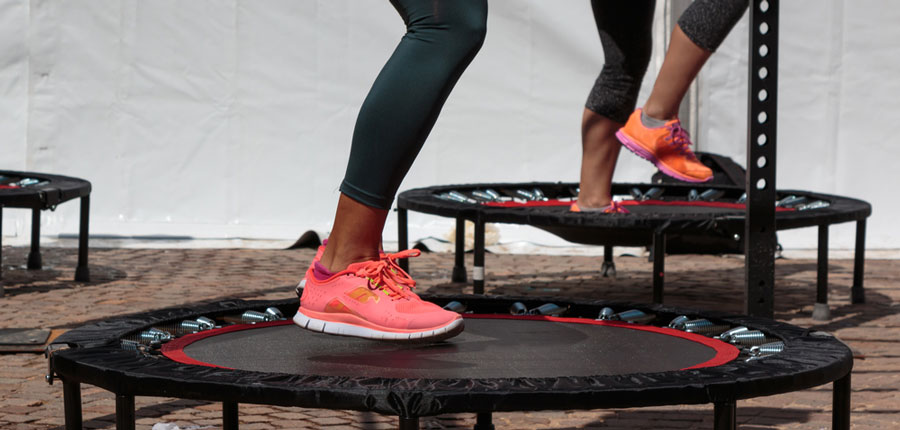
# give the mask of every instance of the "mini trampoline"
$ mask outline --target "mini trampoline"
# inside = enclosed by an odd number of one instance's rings
[[[834,428],[849,429],[850,372],[853,359],[849,348],[831,336],[766,319],[704,312],[655,305],[473,296],[428,297],[432,301],[464,313],[467,329],[459,336],[440,343],[409,345],[330,336],[304,330],[278,317],[295,313],[297,300],[269,302],[228,301],[195,308],[169,309],[113,319],[70,331],[56,340],[49,350],[50,382],[56,377],[63,380],[67,429],[81,428],[80,383],[90,384],[115,392],[117,429],[134,429],[134,396],[163,396],[223,402],[224,429],[238,428],[238,403],[262,404],[365,411],[398,416],[400,429],[417,429],[419,417],[453,413],[477,413],[477,430],[492,429],[491,413],[501,411],[564,410],[714,403],[715,429],[735,429],[736,400],[806,389],[834,381]]]
[[[0,170],[0,240],[2,240],[2,213],[4,208],[23,208],[32,210],[31,248],[28,256],[27,265],[28,269],[41,269],[42,263],[40,252],[40,215],[43,210],[54,210],[60,204],[76,198],[81,198],[80,215],[78,260],[75,276],[76,281],[88,282],[90,278],[88,263],[88,232],[91,183],[79,178],[31,172]],[[0,286],[0,297],[4,291]]]
[[[604,275],[613,270],[612,246],[650,246],[653,263],[653,302],[661,303],[663,299],[664,259],[668,249],[695,253],[732,251],[743,253],[746,209],[744,189],[736,186],[693,184],[613,184],[612,191],[630,213],[622,214],[577,213],[568,210],[577,193],[577,183],[494,183],[438,186],[410,190],[400,193],[397,200],[400,249],[407,249],[407,210],[456,219],[456,255],[452,281],[465,282],[467,277],[464,260],[465,219],[474,222],[475,249],[473,279],[476,294],[484,292],[484,225],[489,222],[531,225],[575,243],[605,246],[603,270]],[[828,230],[831,224],[856,221],[856,238],[852,298],[853,303],[864,303],[863,276],[866,219],[871,213],[871,206],[863,201],[846,197],[793,190],[781,190],[776,193],[775,228],[781,230],[818,226],[818,274],[815,318],[828,319],[827,292]]]

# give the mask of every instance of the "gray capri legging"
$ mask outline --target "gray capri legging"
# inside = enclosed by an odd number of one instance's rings
[[[588,97],[585,108],[623,124],[635,108],[640,87],[649,62],[652,48],[652,24],[655,0],[634,0],[628,1],[602,0],[592,0],[591,5],[604,53],[604,65]],[[701,48],[714,52],[743,15],[749,4],[749,0],[695,0],[679,18],[678,25],[691,41]]]

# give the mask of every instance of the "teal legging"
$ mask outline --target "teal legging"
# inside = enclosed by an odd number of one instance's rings
[[[461,75],[480,49],[486,34],[487,0],[390,0],[406,23],[407,31],[376,79],[360,110],[353,136],[349,163],[340,190],[349,197],[368,206],[388,210],[401,183],[431,130],[445,101]]]

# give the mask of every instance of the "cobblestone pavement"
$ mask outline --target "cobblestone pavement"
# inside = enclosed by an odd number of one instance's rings
[[[311,250],[205,249],[92,249],[90,257],[92,283],[73,283],[76,249],[43,248],[44,271],[25,271],[27,247],[5,247],[2,254],[6,297],[1,298],[0,327],[72,328],[94,320],[141,311],[229,299],[279,299],[293,297],[292,288],[313,255]],[[831,322],[823,323],[809,319],[815,294],[815,260],[779,260],[776,265],[776,318],[801,326],[811,326],[834,333],[865,358],[856,360],[853,371],[852,424],[855,429],[900,429],[900,287],[900,260],[871,260],[866,263],[866,305],[851,305],[848,301],[853,269],[850,259],[830,262]],[[644,257],[616,257],[618,276],[613,279],[599,276],[600,257],[515,255],[487,255],[488,293],[626,300],[650,302],[650,265]],[[0,429],[61,429],[64,422],[61,384],[45,384],[46,361],[41,354],[0,354]],[[712,428],[712,405],[607,410],[494,414],[497,429],[641,428],[666,429]],[[743,260],[739,257],[695,256],[668,256],[666,263],[666,304],[740,312],[742,307]],[[831,385],[808,390],[739,402],[737,419],[741,429],[810,429],[831,428]],[[240,405],[241,428],[246,430],[274,428],[372,429],[395,428],[395,418],[366,413],[252,405]],[[137,398],[138,428],[148,429],[156,423],[172,423],[184,428],[220,428],[221,406],[215,403],[158,398]],[[449,283],[453,254],[430,253],[411,261],[411,271],[426,291],[445,293],[471,292],[471,286]],[[86,428],[114,428],[114,396],[96,387],[83,385],[83,411]],[[422,428],[472,428],[475,419],[468,414],[422,419]]]

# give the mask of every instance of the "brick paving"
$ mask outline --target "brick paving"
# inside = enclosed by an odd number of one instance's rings
[[[292,297],[292,289],[314,253],[310,250],[213,249],[92,249],[90,259],[93,282],[86,284],[72,282],[77,250],[68,248],[43,248],[43,271],[25,271],[27,247],[5,247],[2,254],[3,274],[7,295],[1,299],[0,327],[74,328],[87,322],[129,313],[230,299],[280,299]],[[833,260],[830,265],[830,300],[833,320],[823,323],[810,319],[815,292],[816,262],[810,259],[781,260],[776,263],[776,319],[832,332],[866,358],[856,360],[853,371],[852,424],[854,429],[900,429],[900,287],[900,260],[871,260],[866,262],[866,305],[850,305],[849,296],[853,268],[851,260]],[[602,258],[577,256],[487,255],[488,293],[536,296],[559,296],[649,302],[651,292],[650,263],[643,257],[616,257],[617,278],[603,278],[598,274]],[[45,384],[46,361],[41,354],[0,354],[0,429],[62,429],[64,422],[61,384]],[[559,411],[494,414],[497,429],[558,429],[615,428],[690,429],[712,428],[712,405],[585,411]],[[668,256],[665,298],[667,304],[739,312],[742,306],[743,260],[737,256]],[[831,386],[827,385],[799,392],[739,401],[737,419],[741,430],[831,428]],[[394,429],[396,418],[367,413],[255,405],[240,405],[241,429]],[[221,428],[220,404],[199,401],[139,397],[136,401],[137,428],[148,429],[157,423],[172,423],[184,428]],[[453,254],[430,253],[411,261],[411,270],[424,291],[447,293],[472,292],[469,285],[449,283]],[[83,414],[86,428],[114,429],[114,395],[100,388],[82,385]],[[462,414],[423,418],[422,428],[446,429],[473,428],[474,416]]]

